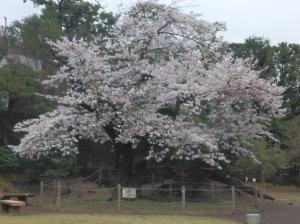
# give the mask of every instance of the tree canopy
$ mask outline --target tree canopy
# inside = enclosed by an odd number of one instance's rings
[[[281,109],[283,88],[272,85],[270,81],[259,78],[260,72],[254,70],[250,60],[237,59],[226,53],[226,44],[216,37],[216,33],[223,27],[219,24],[211,24],[193,15],[184,13],[175,7],[145,1],[136,5],[125,14],[110,34],[100,43],[89,43],[82,40],[72,40],[64,39],[52,44],[59,57],[66,58],[66,64],[54,75],[43,83],[47,86],[57,87],[62,84],[67,87],[63,96],[47,96],[59,105],[56,110],[45,114],[36,119],[26,121],[16,125],[16,131],[26,133],[20,144],[12,148],[21,155],[35,158],[57,150],[66,154],[77,152],[78,139],[91,139],[101,142],[111,142],[120,161],[126,157],[131,167],[134,163],[136,152],[143,153],[144,158],[153,158],[159,161],[166,157],[182,159],[199,159],[212,166],[220,167],[220,162],[227,162],[230,154],[253,155],[249,146],[249,139],[265,136],[273,137],[268,128],[272,117],[279,117],[284,113]],[[204,111],[206,122],[200,122],[198,118]]]

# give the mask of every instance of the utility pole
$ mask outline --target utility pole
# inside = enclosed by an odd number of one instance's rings
[[[4,27],[6,30],[7,24],[7,17],[4,17]]]

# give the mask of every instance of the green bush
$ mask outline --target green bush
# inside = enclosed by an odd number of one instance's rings
[[[61,155],[61,153],[53,153],[46,156],[34,160],[23,158],[21,160],[21,165],[24,171],[24,175],[31,181],[36,181],[42,178],[59,178],[71,176],[76,175],[79,169],[77,161],[77,154],[70,154],[66,156]]]
[[[9,149],[5,147],[1,146],[0,147],[0,173],[6,172],[9,170],[14,170],[18,168],[19,166],[19,161],[16,155]]]

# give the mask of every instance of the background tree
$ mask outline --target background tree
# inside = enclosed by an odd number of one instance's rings
[[[273,79],[273,83],[279,86],[287,87],[287,90],[284,95],[285,101],[285,108],[287,108],[289,112],[289,115],[293,117],[299,113],[299,87],[300,55],[300,45],[296,44],[280,43],[277,45],[271,45],[269,40],[261,37],[251,37],[246,39],[244,43],[232,43],[230,46],[233,51],[235,56],[239,58],[251,58],[256,64],[256,70],[263,70],[262,77],[266,78]]]
[[[0,70],[0,93],[6,93],[7,101],[7,107],[1,108],[0,113],[0,169],[1,173],[6,172],[19,172],[19,168],[23,167],[22,162],[11,150],[7,148],[7,145],[14,144],[18,141],[19,136],[14,133],[13,130],[14,125],[22,120],[36,117],[40,114],[46,112],[52,108],[51,103],[43,98],[34,94],[38,91],[42,92],[40,82],[44,75],[42,72],[35,72],[31,67],[27,66],[12,58],[8,59],[8,64],[4,65]],[[25,167],[29,169],[29,166]]]
[[[44,9],[41,15],[33,15],[25,18],[24,20],[15,22],[13,25],[18,31],[18,36],[21,41],[17,47],[18,51],[22,54],[28,55],[33,58],[37,59],[42,60],[44,67],[49,67],[48,64],[52,63],[53,58],[53,54],[47,43],[47,40],[55,41],[64,35],[60,28],[58,19],[56,14],[53,10],[49,9]]]
[[[261,77],[266,78],[274,78],[275,76],[274,53],[275,48],[271,45],[269,40],[265,38],[261,37],[250,37],[246,39],[244,43],[231,43],[230,46],[231,50],[233,50],[235,56],[241,58],[248,59],[246,58],[251,58],[255,64],[255,69],[261,71],[262,71],[261,76]]]
[[[0,111],[1,116],[0,117],[1,131],[0,129],[1,136],[0,141],[0,145],[6,145],[15,143],[17,137],[13,133],[13,126],[18,122],[22,120],[35,117],[42,113],[44,113],[50,108],[50,104],[42,98],[35,95],[37,91],[41,91],[41,87],[40,82],[43,77],[43,73],[35,72],[29,67],[13,59],[8,59],[8,64],[3,66],[0,70],[0,81],[1,91],[7,92],[8,102],[8,106],[7,110]]]
[[[299,147],[300,135],[299,128],[300,120],[299,116],[296,116],[295,118],[277,121],[277,123],[279,123],[280,132],[282,136],[281,138],[282,142],[282,147],[286,150],[289,161],[290,172],[291,176],[295,176],[295,180],[299,185],[300,169],[300,152]]]
[[[15,46],[15,44],[18,42],[18,38],[16,29],[13,28],[15,27],[4,27],[3,32],[0,33],[0,61],[9,53],[9,49]]]
[[[292,117],[298,115],[300,111],[300,88],[299,84],[300,76],[300,45],[294,44],[281,43],[275,48],[274,57],[275,77],[277,85],[288,87],[285,96],[285,105],[289,110],[289,115]]]
[[[254,178],[263,183],[267,181],[278,183],[280,182],[280,175],[281,171],[288,169],[289,165],[289,156],[286,151],[282,149],[278,143],[271,142],[265,139],[261,139],[257,140],[252,141],[255,157],[256,155],[257,160],[253,160],[253,158],[246,156],[242,156],[234,160],[233,165],[225,167],[225,173],[228,173],[237,178],[244,181],[246,176],[251,179]]]
[[[287,89],[284,94],[284,107],[287,109],[289,117],[282,119],[277,119],[272,122],[272,133],[281,141],[280,148],[277,159],[280,158],[287,164],[281,166],[282,163],[276,164],[276,160],[273,156],[268,154],[260,144],[257,146],[260,150],[256,152],[257,156],[261,155],[265,155],[271,159],[264,162],[267,167],[273,167],[282,172],[288,172],[290,175],[290,180],[297,180],[298,178],[297,150],[298,128],[297,130],[299,107],[299,96],[300,50],[299,52],[300,45],[296,44],[280,43],[276,45],[271,45],[269,40],[257,37],[253,37],[246,40],[245,43],[231,44],[231,47],[236,57],[250,58],[254,61],[257,61],[256,68],[259,70],[264,70],[264,77],[272,78],[274,85],[283,86]],[[241,162],[240,165],[245,164],[244,168],[251,167],[248,163]],[[264,144],[269,145],[266,141]],[[267,178],[270,175],[266,175]],[[296,184],[298,181],[294,181]]]
[[[71,39],[76,36],[78,38],[90,39],[92,37],[99,36],[107,33],[116,22],[116,17],[113,16],[112,13],[105,12],[102,7],[99,3],[94,4],[86,1],[80,0],[32,0],[33,3],[39,6],[44,6],[46,11],[47,10],[51,11],[55,13],[58,20],[59,25],[62,31]],[[24,0],[25,3],[28,0]]]

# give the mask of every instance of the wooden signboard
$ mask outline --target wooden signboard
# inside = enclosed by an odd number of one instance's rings
[[[131,199],[135,199],[136,197],[136,188],[122,188],[122,197],[124,198]]]

